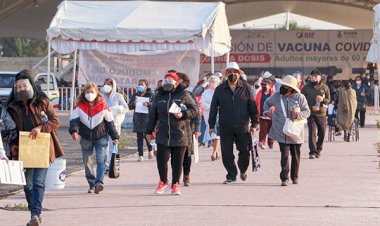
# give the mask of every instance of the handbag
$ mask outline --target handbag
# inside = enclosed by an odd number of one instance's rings
[[[113,147],[112,155],[111,157],[109,169],[109,178],[113,178],[115,179],[119,177],[120,175],[120,156],[118,152],[118,149],[117,144],[114,144]]]
[[[285,119],[285,123],[283,127],[283,133],[293,139],[300,139],[301,137],[301,135],[304,125],[303,123],[297,123],[293,122],[290,118],[287,117],[287,112],[286,114],[284,103],[281,97],[281,105],[282,109]]]
[[[250,133],[249,138],[249,149],[251,153],[252,163],[252,171],[254,172],[258,170],[261,166],[261,164],[256,141],[253,141],[252,135]]]

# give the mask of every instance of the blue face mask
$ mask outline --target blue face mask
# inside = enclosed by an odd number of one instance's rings
[[[145,91],[145,86],[141,85],[138,85],[137,90],[137,91],[141,93]]]

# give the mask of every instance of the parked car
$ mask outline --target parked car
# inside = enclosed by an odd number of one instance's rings
[[[35,80],[37,86],[41,88],[41,90],[47,94],[50,100],[54,107],[54,108],[58,109],[59,103],[59,98],[60,96],[58,88],[57,81],[54,75],[52,74],[50,75],[49,96],[47,91],[48,87],[47,82],[47,74],[45,73],[40,73],[36,75]],[[13,87],[14,82],[16,76],[18,72],[0,72],[0,99],[1,103],[5,103],[7,100]]]

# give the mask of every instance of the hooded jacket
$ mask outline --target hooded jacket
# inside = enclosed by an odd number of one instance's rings
[[[180,85],[170,92],[165,91],[162,87],[158,88],[158,92],[155,97],[150,109],[147,130],[147,134],[151,134],[154,130],[158,122],[156,139],[156,143],[172,147],[181,147],[188,146],[189,144],[189,126],[188,120],[193,119],[197,116],[198,112],[197,103],[193,99],[188,92],[186,92],[183,86]],[[178,119],[173,114],[168,112],[173,103],[175,103],[181,107],[182,117]]]
[[[123,95],[122,94],[117,92],[117,86],[116,81],[112,78],[113,83],[112,90],[110,96],[109,96],[105,93],[102,91],[101,93],[103,97],[111,111],[114,118],[114,122],[116,127],[120,129],[120,127],[125,118],[125,114],[128,110],[128,105],[125,100]]]
[[[83,138],[92,141],[96,141],[110,134],[111,139],[114,140],[119,139],[119,135],[115,128],[112,114],[109,108],[102,97],[92,108],[87,100],[85,103],[79,103],[73,111],[72,115],[70,117],[70,124],[69,133],[72,134],[76,131]]]

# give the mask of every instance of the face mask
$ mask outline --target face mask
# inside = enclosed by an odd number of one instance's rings
[[[310,81],[310,84],[314,86],[318,84],[318,81]]]
[[[265,92],[267,91],[267,86],[262,86],[262,91]]]
[[[174,85],[170,84],[163,84],[163,86],[162,86],[164,90],[169,92],[173,90],[174,89]]]
[[[237,75],[233,74],[231,74],[228,76],[228,80],[232,83],[235,83],[236,82],[238,78]]]
[[[361,85],[362,81],[361,80],[357,80],[356,83],[357,85]]]
[[[85,96],[86,99],[90,102],[94,101],[96,99],[97,95],[98,94],[92,93],[86,93]]]
[[[288,93],[288,89],[286,87],[282,86],[280,87],[280,91],[279,91],[281,95],[286,95]]]
[[[143,93],[145,90],[145,86],[141,85],[138,85],[137,90],[138,92]]]
[[[253,86],[256,88],[254,89],[259,89],[261,87],[257,85]]]
[[[18,92],[15,92],[15,100],[17,101],[21,101],[28,100],[32,98],[33,98],[34,94],[34,93],[33,89],[28,89],[30,90],[22,90]]]
[[[109,85],[104,85],[102,88],[105,93],[108,93],[112,91],[112,87]]]

